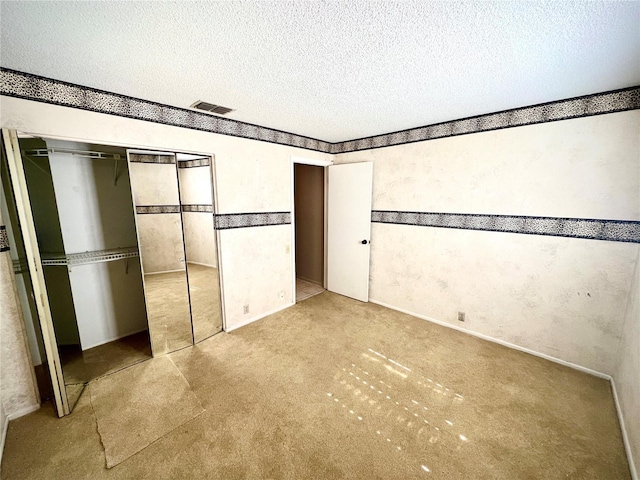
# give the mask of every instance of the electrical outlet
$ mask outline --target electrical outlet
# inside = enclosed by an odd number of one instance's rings
[[[458,311],[458,321],[463,322],[465,322],[465,313],[460,311]]]
[[[291,249],[290,246],[291,245],[286,245],[285,250],[285,254],[290,254]]]
[[[284,291],[280,291],[279,296],[280,299],[284,299],[285,293]]]
[[[243,308],[244,314],[248,314],[249,312],[249,305],[247,304],[246,306],[245,304]]]

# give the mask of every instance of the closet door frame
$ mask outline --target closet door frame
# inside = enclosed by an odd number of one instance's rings
[[[19,222],[31,278],[33,291],[47,359],[47,363],[52,385],[56,410],[59,417],[67,415],[71,412],[67,396],[49,302],[35,228],[20,149],[17,131],[9,129],[2,129],[2,136],[9,169],[11,183],[15,199]]]
[[[14,192],[20,225],[20,232],[23,238],[35,301],[46,354],[49,374],[51,380],[56,410],[59,417],[71,414],[71,410],[67,397],[62,369],[44,277],[31,208],[20,150],[17,129],[2,128],[2,137],[9,167],[11,185]],[[26,135],[51,139],[117,146],[132,150],[179,153],[206,156],[212,159],[213,210],[215,216],[218,212],[218,192],[215,157],[214,153],[204,153],[187,149],[165,149],[127,143],[123,143],[93,138],[71,136],[71,137],[33,131],[26,128],[18,131]],[[218,270],[220,286],[220,305],[222,317],[222,331],[226,331],[226,313],[224,301],[224,286],[222,266],[220,230],[215,229]]]

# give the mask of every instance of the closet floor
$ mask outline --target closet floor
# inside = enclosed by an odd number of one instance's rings
[[[304,300],[319,294],[326,290],[323,287],[311,282],[298,278],[296,278],[296,302]]]
[[[115,372],[127,367],[141,362],[151,358],[151,350],[148,332],[144,331],[86,350],[82,352],[79,348],[66,346],[60,348],[60,353],[64,376],[66,384],[76,384],[85,383],[95,379]]]

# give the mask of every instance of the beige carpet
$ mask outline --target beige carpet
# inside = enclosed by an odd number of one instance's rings
[[[89,384],[89,389],[98,429],[105,452],[107,468],[113,467],[142,450],[166,434],[200,414],[204,411],[200,402],[191,389],[188,383],[168,356],[153,359],[105,377],[100,378]]]
[[[145,298],[151,343],[153,354],[156,356],[175,351],[193,344],[193,339],[186,272],[170,272],[144,275]]]
[[[107,469],[94,415],[85,392],[71,417],[56,419],[50,407],[10,422],[2,465],[4,479],[296,479],[564,479],[625,480],[630,476],[609,382],[551,362],[371,304],[365,304],[326,292],[231,333],[216,335],[196,345],[171,354],[172,360],[188,381],[206,411],[163,436],[114,468]],[[121,424],[118,435],[123,438],[138,427]],[[131,390],[129,381],[118,392]],[[137,408],[128,400],[124,409]],[[148,388],[157,391],[151,380]]]
[[[189,284],[194,341],[197,343],[221,331],[222,329],[222,314],[220,304],[220,298],[218,270],[214,268],[192,263],[188,263],[188,280]]]

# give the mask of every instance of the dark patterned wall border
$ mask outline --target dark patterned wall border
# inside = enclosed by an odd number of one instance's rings
[[[348,141],[333,143],[186,109],[135,98],[0,67],[0,94],[30,100],[163,124],[284,145],[334,154],[365,150],[501,129],[631,110],[640,108],[640,86],[589,95],[513,109]]]
[[[214,216],[215,228],[219,230],[263,226],[291,224],[291,216],[290,212],[266,212],[264,213],[249,213],[227,214],[217,214]]]
[[[0,67],[0,94],[20,98],[113,115],[226,135],[303,148],[328,153],[330,148],[330,143],[304,136],[211,115],[192,110],[162,104],[39,76]]]
[[[373,210],[372,215],[372,222],[380,223],[476,230],[566,237],[623,242],[640,243],[640,221],[606,220],[571,218],[498,215],[441,213],[397,211],[387,211]]]
[[[130,154],[129,157],[130,162],[137,163],[142,163],[165,164],[175,164],[176,162],[175,156],[171,155],[164,155],[142,154]]]
[[[466,118],[412,129],[332,144],[330,153],[335,154],[372,149],[481,132],[598,115],[636,109],[640,109],[640,86],[579,97]]]
[[[180,213],[181,209],[179,205],[157,205],[153,206],[136,206],[136,214],[167,214]]]
[[[213,206],[204,204],[186,204],[182,205],[182,212],[197,213],[213,213]]]
[[[204,159],[184,160],[178,160],[178,168],[186,168],[203,167],[211,165],[211,158],[202,158]]]
[[[11,250],[10,249],[9,241],[8,236],[5,225],[0,225],[0,252],[3,252]]]

